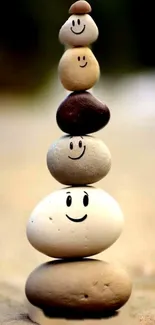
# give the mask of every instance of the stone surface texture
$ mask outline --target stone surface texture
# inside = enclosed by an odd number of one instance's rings
[[[34,248],[50,257],[63,258],[69,258],[86,257],[97,254],[108,248],[120,237],[124,224],[124,220],[122,212],[116,200],[103,190],[92,187],[84,186],[86,187],[69,187],[53,192],[42,200],[35,208],[31,214],[27,226],[27,236],[29,241]]]
[[[103,103],[95,97],[89,92],[85,92],[79,91],[81,92],[74,92],[69,95],[65,99],[60,105],[57,111],[56,117],[58,125],[62,131],[71,135],[84,135],[96,132],[106,126],[110,119],[110,113],[109,109],[105,103]]]
[[[98,260],[87,259],[80,261],[70,261],[72,262],[57,261],[45,264],[42,265],[30,274],[26,284],[26,295],[30,303],[42,309],[48,310],[48,309],[53,308],[53,310],[58,308],[68,312],[74,312],[74,311],[91,313],[92,312],[103,312],[101,313],[113,312],[121,308],[128,300],[131,294],[132,287],[130,278],[126,272],[120,267]]]
[[[60,79],[62,84],[66,90],[73,91],[78,91],[87,90],[91,88],[95,85],[98,80],[100,76],[100,70],[98,62],[90,49],[86,47],[78,47],[80,48],[75,48],[66,50],[62,57],[60,61],[58,70]]]
[[[107,175],[110,170],[111,166],[111,155],[109,150],[102,140],[98,138],[89,136],[77,137],[64,136],[59,139],[53,142],[48,151],[47,158],[47,164],[50,172],[53,177],[59,182],[66,185],[81,185],[92,184],[100,180]]]
[[[91,12],[92,10],[90,5],[87,1],[81,0],[80,1],[76,1],[76,2],[72,4],[69,10],[69,14],[87,14]]]

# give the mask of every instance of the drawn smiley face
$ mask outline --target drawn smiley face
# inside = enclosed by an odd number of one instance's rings
[[[69,155],[68,158],[75,161],[80,159],[84,156],[86,149],[86,145],[83,144],[83,137],[79,137],[81,138],[78,142],[78,144],[76,143],[75,142],[73,137],[72,137],[70,142],[69,144],[69,148],[71,152],[74,152],[74,150],[79,151],[79,155],[75,157]],[[76,136],[75,138],[77,138]],[[79,149],[81,150],[78,150]]]
[[[81,222],[85,221],[88,215],[86,214],[83,216],[79,218],[74,218],[72,217],[67,214],[66,215],[66,216],[70,221],[78,223]],[[72,200],[71,192],[69,191],[65,193],[67,194],[66,204],[69,209],[70,208],[72,204],[73,198]],[[83,198],[83,202],[82,202],[84,207],[87,207],[89,204],[89,196],[87,192],[85,190],[84,192]]]
[[[87,14],[81,15],[80,15],[74,14],[76,15],[71,15],[67,21],[65,23],[60,30],[59,35],[60,42],[71,46],[85,46],[89,45],[95,41],[98,37],[98,29],[94,21],[91,16]]]
[[[72,25],[70,29],[73,34],[78,35],[82,35],[80,34],[84,33],[85,29],[86,29],[86,25],[82,23],[81,19],[79,17],[76,21],[76,19],[74,20],[73,18],[72,23]]]
[[[78,56],[78,60],[80,63],[80,68],[84,68],[88,65],[88,61],[86,61],[86,56],[80,57],[82,56]],[[80,62],[83,61],[82,63]]]

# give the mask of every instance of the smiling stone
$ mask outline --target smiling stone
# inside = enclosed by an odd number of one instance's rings
[[[71,187],[62,189],[52,193],[41,202],[37,206],[32,213],[27,226],[27,236],[32,246],[42,253],[51,257],[62,258],[68,258],[85,257],[97,254],[111,246],[118,238],[122,232],[123,224],[123,216],[118,204],[110,195],[103,191],[104,190],[84,186],[86,187]]]
[[[100,75],[100,70],[99,65],[95,57],[90,49],[86,47],[82,47],[80,48],[75,48],[69,49],[65,52],[60,61],[58,71],[59,69],[59,75],[61,82],[66,89],[72,91],[78,91],[87,90],[93,87],[98,80]]]
[[[109,151],[103,141],[97,138],[90,136],[84,136],[82,137],[78,136],[74,137],[68,136],[64,136],[59,139],[53,143],[49,149],[47,156],[47,165],[52,176],[58,181],[63,184],[68,185],[80,185],[91,184],[96,182],[100,180],[107,175],[111,167],[111,156]]]
[[[59,39],[61,43],[67,45],[76,47],[79,46],[86,46],[91,44],[97,40],[99,32],[97,27],[94,21],[91,17],[90,15],[86,14],[80,15],[82,14],[78,15],[74,15],[70,16],[70,17],[62,27],[59,34]]]

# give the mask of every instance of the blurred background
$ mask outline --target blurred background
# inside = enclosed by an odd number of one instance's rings
[[[29,273],[40,263],[49,259],[33,249],[27,241],[25,232],[27,221],[32,210],[39,201],[51,192],[62,187],[52,177],[49,173],[46,166],[46,154],[50,145],[54,140],[62,135],[56,124],[55,115],[58,106],[67,94],[61,85],[57,75],[57,67],[64,49],[58,42],[59,29],[68,17],[68,10],[73,0],[9,0],[1,1],[0,12],[0,209],[1,213],[0,222],[0,252],[1,256],[0,281],[7,281],[19,285],[23,285]],[[155,176],[154,168],[155,164],[155,53],[154,40],[154,13],[153,2],[149,1],[117,0],[90,0],[93,10],[92,15],[100,30],[100,36],[98,40],[93,46],[93,50],[100,64],[102,73],[100,81],[93,89],[94,94],[108,105],[111,111],[111,120],[107,127],[94,135],[103,139],[112,153],[112,169],[108,176],[95,186],[101,187],[114,196],[122,208],[125,218],[125,226],[122,237],[109,249],[98,257],[120,263],[135,277],[147,277],[155,275]]]
[[[47,0],[17,0],[12,1],[9,0],[5,1],[1,1],[0,24],[0,88],[1,92],[8,91],[15,93],[33,92],[44,85],[51,80],[56,69],[56,67],[63,50],[57,39],[59,29],[68,16],[68,8],[74,2],[71,0],[59,0],[55,1]],[[155,65],[154,29],[154,11],[153,2],[126,0],[90,0],[93,10],[92,15],[98,25],[100,32],[100,38],[94,46],[94,51],[100,63],[103,73],[110,74],[120,75],[120,73],[129,73],[144,70],[152,70]]]

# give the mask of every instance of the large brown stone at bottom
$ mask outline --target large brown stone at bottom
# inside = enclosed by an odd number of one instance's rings
[[[130,296],[132,288],[131,282],[128,276],[124,270],[111,264],[97,260],[93,260],[85,259],[85,260],[68,262],[60,261],[52,262],[44,264],[39,267],[32,272],[29,277],[26,284],[26,295],[30,303],[42,309],[52,308],[57,309],[73,310],[81,312],[86,311],[99,311],[112,312],[119,309],[126,303]]]

